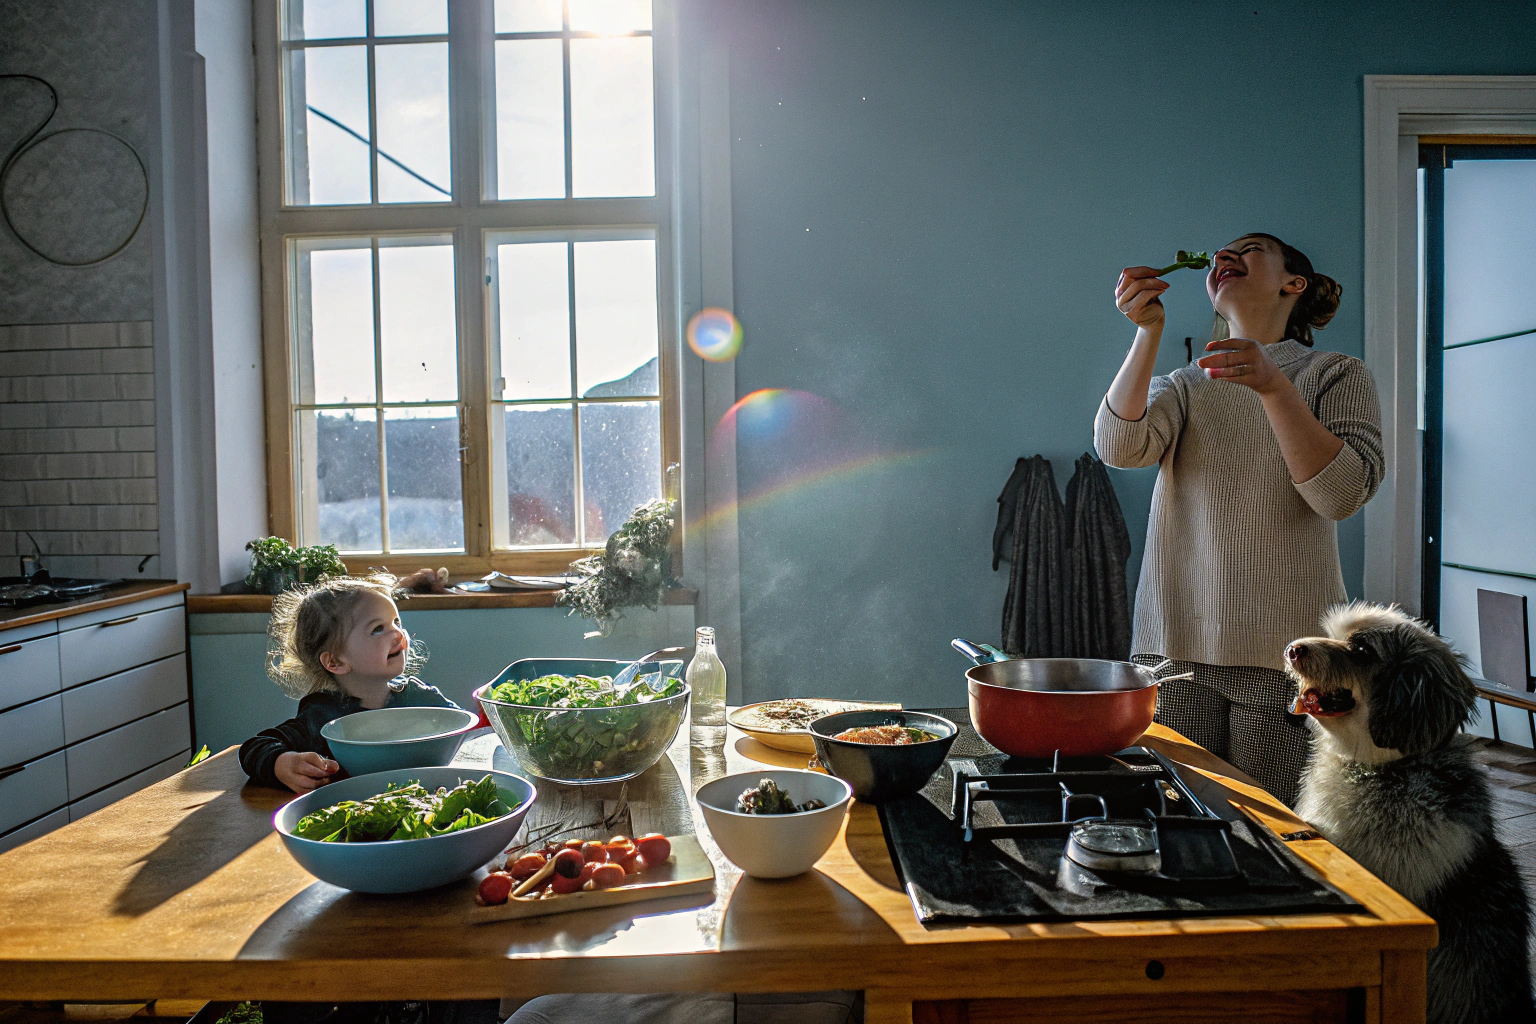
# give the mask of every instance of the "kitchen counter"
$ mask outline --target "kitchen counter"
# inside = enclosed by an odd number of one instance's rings
[[[560,592],[549,590],[504,590],[482,593],[416,594],[400,601],[402,611],[435,611],[494,608],[556,607],[556,595]],[[190,614],[270,613],[273,597],[263,594],[207,594],[188,596],[188,609]],[[698,591],[687,588],[670,588],[663,592],[662,604],[670,606],[694,605]]]
[[[188,590],[189,584],[166,580],[141,580],[117,585],[102,593],[76,600],[57,603],[47,602],[20,608],[0,608],[0,631],[86,613]]]
[[[717,866],[717,896],[711,904],[684,899],[574,914],[481,926],[463,924],[473,890],[468,882],[401,898],[356,895],[316,882],[285,853],[269,822],[286,794],[246,784],[233,749],[0,858],[0,1000],[119,1000],[151,998],[357,1000],[525,996],[558,991],[774,991],[865,988],[868,1024],[948,1020],[1100,1021],[1138,1019],[1213,1020],[1423,1022],[1426,949],[1436,942],[1435,923],[1324,840],[1299,841],[1290,847],[1369,911],[1362,913],[922,927],[899,887],[874,807],[857,803],[817,871],[781,882],[746,879],[715,850],[688,799],[696,775],[721,773],[692,764],[684,732],[665,759],[626,789],[634,832],[695,827]],[[1301,822],[1232,768],[1171,731],[1155,726],[1142,741],[1198,771],[1209,792],[1246,806],[1280,833],[1301,829]],[[534,810],[552,818],[588,814],[619,796],[619,786],[547,788]],[[772,751],[731,729],[724,771],[744,771],[763,763],[801,767],[805,756]],[[498,744],[489,734],[467,742],[460,761],[490,765]]]

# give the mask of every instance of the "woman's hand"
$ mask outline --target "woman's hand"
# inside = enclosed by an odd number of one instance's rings
[[[1271,394],[1290,383],[1266,351],[1266,346],[1251,340],[1233,338],[1209,342],[1206,347],[1208,354],[1197,361],[1211,379],[1226,379],[1249,388],[1262,396]]]
[[[1120,276],[1115,293],[1117,306],[1124,315],[1140,328],[1160,328],[1164,322],[1165,311],[1159,297],[1168,287],[1168,283],[1159,278],[1155,268],[1143,266],[1125,268]]]
[[[328,782],[331,775],[340,770],[339,763],[314,752],[297,752],[289,751],[279,755],[274,765],[274,773],[277,779],[290,789],[298,793],[309,792]]]

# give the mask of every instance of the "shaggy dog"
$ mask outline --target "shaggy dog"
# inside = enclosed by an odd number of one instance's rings
[[[1488,783],[1460,733],[1475,707],[1475,688],[1457,655],[1439,635],[1399,610],[1357,602],[1331,610],[1322,623],[1325,636],[1295,640],[1285,651],[1288,670],[1300,692],[1292,711],[1311,715],[1314,739],[1296,811],[1336,845],[1439,922],[1439,945],[1428,952],[1428,1021],[1434,1024],[1536,1021],[1527,956],[1530,905],[1516,865],[1495,834]]]

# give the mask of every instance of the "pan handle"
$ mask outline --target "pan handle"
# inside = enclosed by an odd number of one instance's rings
[[[1175,660],[1165,657],[1161,662],[1151,666],[1141,666],[1146,668],[1152,673],[1159,683],[1174,681],[1192,681],[1194,677],[1193,670],[1179,674],[1158,678],[1156,674]]]
[[[956,638],[951,641],[952,648],[969,659],[976,665],[990,664],[994,659],[992,655],[981,647],[961,638]]]

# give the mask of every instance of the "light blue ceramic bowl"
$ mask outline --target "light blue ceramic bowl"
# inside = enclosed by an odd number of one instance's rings
[[[533,784],[515,775],[475,768],[434,767],[405,769],[356,777],[328,784],[287,804],[274,815],[274,826],[289,853],[309,873],[330,884],[359,892],[384,894],[422,891],[452,882],[475,871],[511,844],[536,796]],[[486,824],[437,837],[369,843],[332,843],[299,838],[291,834],[293,827],[307,814],[346,800],[362,800],[382,793],[390,783],[402,784],[417,781],[430,790],[479,780],[487,774],[494,775],[503,802],[511,812]]]
[[[464,709],[441,707],[397,707],[359,712],[333,720],[322,727],[321,734],[328,744],[334,757],[350,775],[359,776],[401,768],[446,766],[451,762],[465,736],[476,728],[480,716]]]

